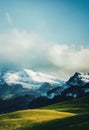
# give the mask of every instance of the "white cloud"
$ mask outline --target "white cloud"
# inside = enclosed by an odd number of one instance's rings
[[[62,71],[66,73],[70,73],[73,72],[71,73],[78,71],[84,71],[88,72],[89,70],[89,48],[87,48],[83,47],[83,46],[77,49],[77,48],[73,46],[63,45],[57,45],[59,44],[55,45],[51,47],[50,48],[48,54],[49,59],[52,64],[58,68],[62,69],[61,70],[60,72]]]
[[[9,24],[10,25],[12,25],[12,19],[11,15],[7,12],[5,14],[7,21]]]
[[[1,62],[3,60],[7,60],[12,62],[16,62],[18,64],[22,65],[26,65],[30,66],[34,64],[38,64],[42,59],[42,62],[45,58],[47,47],[48,45],[44,43],[44,39],[43,41],[40,36],[34,33],[29,33],[25,31],[20,31],[17,29],[13,29],[8,32],[9,33],[4,34],[0,34],[0,58]]]

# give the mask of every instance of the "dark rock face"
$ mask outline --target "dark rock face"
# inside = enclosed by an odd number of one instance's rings
[[[89,73],[81,73],[77,72],[71,77],[70,78],[66,83],[71,86],[83,86],[88,83],[89,83]]]
[[[61,95],[77,98],[75,97],[80,97],[85,95],[88,94],[89,94],[89,73],[83,73],[85,74],[76,72],[74,75],[74,76],[71,77],[66,83],[69,87],[61,93],[63,94]]]
[[[62,95],[64,95],[66,97],[73,97],[74,98],[83,96],[87,94],[89,94],[89,83],[85,84],[87,85],[81,86],[72,86],[64,91],[63,90]]]

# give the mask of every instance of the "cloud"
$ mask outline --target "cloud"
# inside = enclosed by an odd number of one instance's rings
[[[11,16],[7,11],[5,14],[7,21],[9,24],[10,25],[12,25],[12,20]]]
[[[33,33],[29,33],[25,31],[20,31],[17,29],[13,29],[8,32],[9,33],[4,34],[0,34],[0,59],[1,63],[3,61],[10,61],[14,63],[17,63],[19,65],[28,67],[27,66],[37,67],[36,66],[40,67],[45,65],[48,63],[44,61],[46,60],[47,62],[46,53],[47,49],[49,45],[50,44],[46,44],[46,42],[37,34]]]
[[[59,44],[52,42],[47,41],[39,35],[35,33],[31,33],[23,30],[23,31],[18,30],[18,29],[15,28],[6,33],[0,34],[0,64],[3,62],[8,63],[10,62],[15,64],[21,67],[29,68],[37,71],[41,71],[50,74],[52,74],[59,77],[60,78],[66,78],[73,74],[73,73],[77,71],[88,72],[89,70],[89,50],[88,46],[86,49],[83,45],[79,48],[77,48],[73,46],[69,46],[65,44],[66,45]]]
[[[77,48],[73,46],[64,45],[60,45],[56,44],[57,45],[53,45],[52,48],[51,46],[48,52],[48,56],[50,61],[53,65],[61,70],[60,72],[64,72],[66,73],[64,74],[73,73],[77,71],[89,72],[89,48],[86,48],[82,46],[79,48]]]

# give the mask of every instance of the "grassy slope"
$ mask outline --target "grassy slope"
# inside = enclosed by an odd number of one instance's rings
[[[30,110],[19,111],[6,114],[4,114],[0,115],[0,130],[16,130],[14,129],[23,130],[75,130],[88,130],[89,128],[89,117],[88,113],[89,105],[89,100],[88,102],[89,97],[87,96],[82,98],[69,101],[61,103],[59,103],[45,107],[40,109]]]
[[[13,128],[15,129],[21,127],[27,127],[25,126],[33,127],[31,126],[35,123],[40,123],[45,122],[56,119],[68,117],[75,115],[71,113],[58,112],[54,110],[25,110],[23,111],[19,111],[11,113],[5,114],[0,116],[0,121],[1,119],[0,124],[0,130],[10,130],[10,129],[12,130]]]
[[[86,113],[89,112],[89,96],[84,96],[86,97],[83,97],[76,99],[68,101],[67,101],[60,103],[55,103],[57,104],[47,106],[42,108],[42,109],[53,110],[65,112],[69,112],[78,114],[82,113]]]

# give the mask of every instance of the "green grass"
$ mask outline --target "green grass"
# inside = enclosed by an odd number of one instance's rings
[[[89,110],[88,112],[89,106],[89,100],[88,102],[89,96],[87,96],[79,99],[72,100],[65,102],[55,104],[38,109],[30,110],[17,111],[15,112],[5,114],[1,114],[0,117],[0,130],[88,130],[89,128]]]
[[[30,127],[35,123],[39,123],[46,122],[51,120],[63,118],[73,116],[74,114],[66,112],[65,113],[63,112],[58,112],[54,110],[25,110],[23,111],[19,111],[7,114],[1,115],[0,118],[1,122],[0,120],[0,130],[7,130],[11,129],[12,130],[15,126],[15,129],[21,127],[25,127],[29,125],[30,125]]]
[[[89,121],[89,116],[86,114],[82,115],[78,115],[65,118],[57,119],[56,119],[49,121],[37,124],[33,124],[35,125],[29,127],[29,125],[24,127],[18,130],[89,130],[89,124],[88,119]]]
[[[78,114],[85,113],[89,112],[89,96],[84,96],[86,97],[83,97],[76,99],[71,100],[60,103],[58,103],[44,107],[41,109],[53,110],[65,112],[69,112]]]

